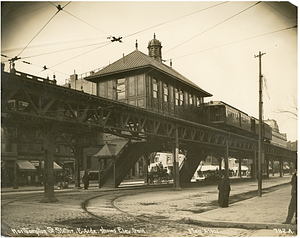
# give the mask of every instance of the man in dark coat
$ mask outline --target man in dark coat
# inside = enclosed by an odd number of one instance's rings
[[[288,209],[288,214],[285,222],[282,223],[285,224],[290,224],[294,214],[295,212],[295,223],[297,223],[297,169],[295,169],[295,171],[292,177],[291,182],[292,187],[291,192],[291,198],[290,203]]]
[[[89,176],[88,171],[85,171],[83,178],[84,185],[84,189],[88,189],[89,183]]]
[[[219,183],[218,187],[219,193],[218,204],[219,202],[220,207],[228,207],[229,195],[231,189],[230,185],[230,181],[228,176],[226,173],[222,178],[220,182]]]

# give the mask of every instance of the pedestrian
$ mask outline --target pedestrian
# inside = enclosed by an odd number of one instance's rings
[[[285,222],[282,223],[285,224],[290,224],[295,212],[295,222],[297,225],[297,170],[296,168],[292,176],[291,183],[292,187],[291,192],[291,198],[290,203],[288,209],[288,214]]]
[[[37,188],[39,184],[39,179],[38,175],[35,175],[35,182]]]
[[[229,195],[231,189],[230,185],[230,181],[228,175],[225,173],[222,178],[220,182],[219,183],[218,187],[219,193],[218,202],[221,208],[222,207],[228,207]]]
[[[89,175],[87,170],[85,170],[85,173],[83,177],[84,187],[84,189],[88,189],[89,183]]]
[[[28,175],[28,185],[31,185],[31,177],[32,176]]]

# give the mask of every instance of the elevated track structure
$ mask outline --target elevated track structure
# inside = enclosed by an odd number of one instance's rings
[[[127,146],[131,152],[135,150],[135,155],[125,151],[116,156],[115,162],[110,164],[102,178],[104,181],[112,177],[114,187],[118,186],[131,167],[124,164],[132,165],[139,159],[138,155],[148,152],[154,151],[163,146],[176,152],[179,148],[188,150],[188,164],[175,174],[174,183],[175,188],[179,186],[179,182],[189,182],[200,162],[199,155],[211,153],[228,159],[228,156],[241,153],[257,159],[258,140],[241,134],[236,134],[201,124],[148,110],[113,100],[93,95],[80,91],[57,85],[55,80],[51,80],[16,71],[9,73],[2,70],[1,75],[1,126],[9,131],[9,139],[18,143],[23,140],[42,143],[44,150],[45,172],[44,176],[45,192],[44,202],[56,201],[54,194],[53,167],[53,157],[56,143],[63,143],[73,145],[76,162],[77,183],[80,183],[80,162],[85,144],[84,134],[99,132],[107,133],[128,139],[132,144]],[[265,158],[274,157],[281,161],[296,162],[296,152],[267,143],[263,143]]]

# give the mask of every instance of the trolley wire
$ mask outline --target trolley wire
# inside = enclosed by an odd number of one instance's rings
[[[194,12],[178,17],[164,22],[150,27],[144,29],[131,34],[124,37],[125,38],[132,36],[137,34],[148,30],[154,28],[171,22],[177,20],[194,14],[202,11],[207,10],[214,7],[227,3],[229,2],[227,1],[228,2],[223,2],[206,8],[198,10]]]
[[[70,2],[68,3],[63,7],[61,8],[59,4],[58,6],[60,7],[56,7],[59,9],[57,11],[46,23],[37,33],[21,51],[17,56],[17,57],[20,56],[20,55],[29,45],[41,32],[50,22],[63,8],[67,6]]]
[[[109,34],[102,30],[98,28],[83,20],[74,15],[69,12],[65,10],[63,10],[64,12],[77,19],[94,28],[98,30],[99,31],[100,31],[106,35],[110,35]]]
[[[216,27],[233,18],[248,10],[253,7],[259,4],[261,2],[258,2],[237,13],[222,21],[200,33],[192,37],[178,45],[163,53],[165,53],[165,54],[182,45],[203,34],[204,33]]]
[[[172,58],[175,59],[176,59],[188,56],[195,54],[196,54],[207,51],[218,48],[234,44],[244,41],[260,37],[265,36],[271,34],[277,33],[282,31],[289,30],[295,28],[297,28],[297,25],[295,25],[293,26],[278,30],[266,33],[251,37],[250,37],[236,41],[229,43],[213,47],[199,51],[198,51],[188,54]]]

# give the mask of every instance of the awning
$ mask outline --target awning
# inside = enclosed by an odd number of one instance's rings
[[[53,166],[54,170],[64,170],[55,162],[53,162]],[[44,161],[41,161],[41,168],[44,169]]]
[[[17,163],[19,170],[34,171],[36,171],[36,169],[33,164],[32,164],[27,160],[21,160],[17,161]]]

